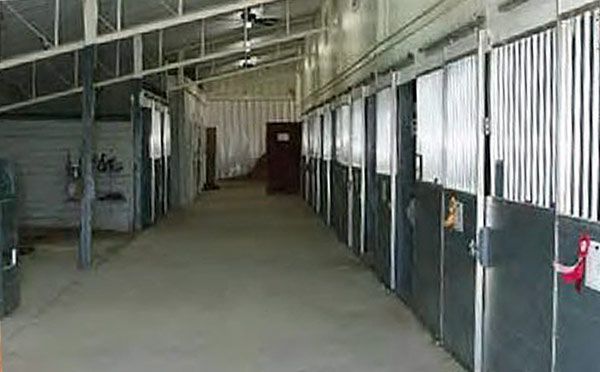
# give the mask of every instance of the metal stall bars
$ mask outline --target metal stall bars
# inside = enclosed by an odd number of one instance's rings
[[[409,299],[417,315],[435,337],[439,338],[440,334],[441,262],[443,241],[442,237],[443,193],[442,182],[444,178],[444,129],[446,120],[445,99],[445,82],[446,76],[445,69],[441,68],[417,78],[417,123],[416,156],[417,163],[414,205],[414,242],[411,297]]]
[[[376,201],[375,205],[376,213],[374,263],[376,273],[383,282],[392,289],[395,284],[392,265],[396,255],[389,253],[393,243],[391,239],[392,233],[392,208],[393,204],[392,195],[392,156],[395,143],[392,138],[395,133],[396,115],[395,116],[396,91],[393,73],[378,79],[376,98],[376,146],[375,150],[376,166]]]
[[[445,154],[443,161],[444,172],[443,211],[441,217],[443,221],[443,240],[441,245],[440,270],[440,337],[445,347],[465,366],[473,369],[473,339],[475,318],[474,314],[475,292],[475,259],[473,253],[476,238],[477,200],[477,136],[478,120],[477,92],[478,56],[469,56],[448,64],[445,68],[444,90],[445,122],[443,143]]]
[[[554,190],[552,186],[555,175],[554,148],[556,121],[555,109],[556,101],[555,79],[556,57],[556,30],[551,29],[492,49],[490,59],[489,117],[490,121],[490,162],[486,165],[492,176],[493,194],[485,200],[485,227],[479,253],[484,277],[482,292],[485,309],[477,327],[482,327],[482,348],[481,370],[488,371],[518,370],[549,371],[552,367],[553,270],[554,250]]]
[[[320,172],[320,180],[321,184],[324,189],[321,194],[321,215],[327,225],[330,226],[332,222],[332,168],[334,145],[334,130],[333,126],[334,120],[334,113],[330,105],[328,104],[322,108],[322,121],[323,125],[322,130],[323,135],[322,146],[322,156]]]
[[[600,331],[600,321],[597,315],[600,308],[599,284],[600,251],[597,246],[600,239],[599,193],[600,189],[599,170],[600,154],[600,12],[596,9],[559,21],[558,78],[558,94],[557,161],[552,163],[558,166],[557,185],[557,207],[558,213],[556,258],[559,262],[571,264],[578,261],[579,238],[584,234],[590,234],[592,243],[586,259],[586,268],[580,293],[574,286],[555,281],[554,356],[554,371],[596,370],[600,364],[600,356],[593,345]]]
[[[348,171],[348,167],[350,155],[350,132],[351,128],[350,115],[350,96],[343,96],[338,99],[338,104],[335,110],[335,152],[334,161],[332,165],[332,211],[333,227],[337,234],[340,241],[347,243],[348,231],[348,182],[349,176]]]
[[[365,151],[366,142],[365,137],[365,98],[367,91],[366,87],[361,87],[354,90],[351,95],[351,132],[350,151],[351,159],[349,163],[351,168],[350,173],[349,213],[351,221],[349,224],[349,244],[356,254],[362,255],[364,253],[365,221],[365,196],[366,192],[365,183],[366,173],[365,166],[366,162]]]

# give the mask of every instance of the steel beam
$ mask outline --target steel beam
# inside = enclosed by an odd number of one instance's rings
[[[256,67],[237,70],[224,73],[219,75],[213,76],[195,81],[190,83],[178,85],[170,88],[169,89],[170,92],[193,87],[203,84],[207,83],[221,80],[249,73],[258,71],[264,69],[278,66],[291,64],[299,62],[303,60],[305,56],[297,56],[288,58],[267,63],[257,65]]]
[[[124,29],[122,27],[121,12],[121,8],[118,7],[117,31],[101,35],[97,35],[93,40],[87,40],[85,34],[83,40],[66,44],[56,47],[52,47],[47,50],[41,51],[10,57],[0,62],[0,70],[3,70],[38,60],[45,59],[72,52],[83,48],[85,44],[104,44],[133,37],[139,35],[186,24],[222,15],[265,4],[273,3],[282,0],[243,0],[231,4],[216,6],[209,9],[191,12],[177,16]],[[97,30],[97,3],[96,5],[96,16],[89,19],[85,29],[88,36],[93,30]],[[92,0],[85,0],[84,5],[89,3],[87,12],[94,15]],[[96,27],[92,26],[95,22]]]
[[[11,5],[7,2],[5,2],[5,6],[8,10],[10,12],[27,28],[34,34],[38,37],[43,44],[44,48],[50,48],[53,44],[45,34],[38,27],[28,20],[19,12]]]
[[[242,46],[242,48],[238,48],[215,53],[208,54],[203,57],[193,58],[172,63],[157,67],[144,70],[102,81],[96,83],[96,88],[108,86],[124,82],[129,80],[166,72],[170,70],[176,70],[184,67],[213,62],[238,55],[243,55],[246,47]],[[0,114],[32,105],[75,94],[81,93],[82,89],[76,80],[75,87],[67,90],[37,97],[26,101],[0,106]],[[303,39],[312,35],[322,32],[320,28],[289,35],[288,36],[263,42],[255,45],[253,49],[258,50]],[[75,68],[79,70],[78,52],[75,55]],[[140,43],[139,47],[142,48],[140,36],[138,43]],[[75,77],[80,76],[75,70]]]
[[[56,47],[59,45],[60,41],[60,10],[61,0],[55,0],[54,19],[54,46]]]

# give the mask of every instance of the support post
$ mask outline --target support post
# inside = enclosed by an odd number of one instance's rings
[[[95,93],[93,83],[95,60],[95,49],[93,45],[88,45],[82,51],[81,60],[81,67],[83,87],[82,98],[82,128],[83,136],[81,152],[82,156],[82,166],[84,186],[81,204],[80,238],[78,254],[78,264],[80,269],[86,270],[91,268],[92,262],[92,226],[93,204],[95,197],[95,183],[92,163],[93,151],[93,143],[95,108]]]
[[[80,67],[82,84],[82,143],[81,150],[83,185],[83,195],[81,200],[80,223],[80,238],[78,250],[78,268],[85,270],[90,269],[92,265],[92,232],[93,204],[95,197],[95,184],[93,167],[92,163],[94,140],[95,103],[94,72],[96,62],[95,43],[97,36],[98,8],[97,0],[84,0],[83,6],[84,32],[85,47],[81,51]]]
[[[131,118],[133,127],[134,145],[134,209],[133,226],[135,230],[140,231],[143,227],[143,209],[142,186],[143,180],[142,173],[144,153],[144,133],[142,111],[141,101],[142,83],[142,79],[136,79],[132,81],[131,104]]]

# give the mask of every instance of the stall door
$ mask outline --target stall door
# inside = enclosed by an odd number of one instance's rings
[[[328,225],[331,225],[332,207],[332,166],[334,139],[335,133],[334,135],[333,125],[335,118],[335,111],[331,111],[330,106],[325,106],[322,118],[322,157],[320,163],[320,183],[321,187],[320,200],[321,209],[320,210],[323,221]]]
[[[374,265],[374,252],[377,242],[377,206],[378,202],[376,162],[376,98],[373,94],[366,99],[366,110],[365,133],[366,147],[365,158],[366,156],[365,170],[366,174],[365,181],[365,229],[364,258],[365,262],[370,265]]]
[[[376,188],[377,198],[375,203],[377,224],[376,229],[377,239],[374,253],[375,263],[375,270],[379,277],[387,286],[391,286],[391,254],[390,256],[391,238],[392,197],[391,199],[392,185],[391,173],[392,167],[392,126],[396,124],[395,117],[393,117],[393,108],[395,104],[396,95],[395,89],[389,87],[377,93],[376,134]]]
[[[411,212],[411,201],[414,197],[415,176],[415,135],[414,130],[415,108],[415,84],[412,82],[398,87],[398,113],[399,137],[397,143],[398,147],[397,151],[399,155],[398,162],[396,208],[398,212],[396,222],[396,274],[396,292],[403,300],[408,301],[411,293],[412,282],[411,278],[412,272],[413,238],[413,226]]]
[[[482,244],[485,269],[484,291],[483,366],[484,371],[550,371],[552,367],[552,348],[554,232],[554,195],[550,187],[555,173],[553,157],[554,93],[554,29],[494,49],[491,55],[490,104],[491,130],[490,146],[491,161],[486,165],[492,175],[493,195],[486,202],[486,227]]]
[[[412,202],[414,217],[414,248],[412,258],[412,294],[411,299],[417,315],[437,339],[440,335],[440,327],[441,269],[443,246],[443,196],[444,190],[442,184],[444,172],[443,141],[443,132],[445,116],[444,90],[444,69],[432,72],[417,79],[417,137],[416,141],[417,163],[417,180],[415,186],[415,194]]]
[[[365,191],[364,186],[364,158],[365,138],[364,134],[365,130],[365,100],[361,97],[353,100],[352,107],[351,156],[351,173],[350,201],[349,212],[351,215],[351,247],[356,254],[360,254],[363,248],[364,218],[365,213],[364,200],[363,196]]]
[[[476,203],[477,181],[477,76],[478,57],[469,56],[446,65],[445,98],[446,125],[444,129],[444,145],[445,151],[444,210],[442,215],[444,222],[442,265],[441,339],[445,347],[465,366],[473,369],[475,308],[475,258],[473,250],[475,246],[477,213]]]
[[[349,174],[348,165],[349,158],[350,124],[350,107],[347,105],[342,105],[336,109],[335,132],[335,159],[332,163],[332,223],[338,237],[341,242],[347,243],[348,237],[348,194],[349,190],[348,185]]]

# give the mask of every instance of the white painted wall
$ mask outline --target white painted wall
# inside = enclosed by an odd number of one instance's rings
[[[82,133],[80,120],[14,121],[2,120],[0,124],[0,157],[15,162],[17,167],[19,195],[19,210],[21,225],[37,227],[64,228],[79,226],[79,202],[70,201],[66,190],[68,182],[66,167],[68,153],[75,159],[79,157]],[[126,201],[96,201],[94,207],[94,228],[104,230],[131,231],[133,224],[133,137],[132,124],[128,122],[96,122],[96,154],[104,153],[116,156],[123,166],[123,171],[114,175],[96,174],[96,194],[100,195],[110,191],[123,193]]]

